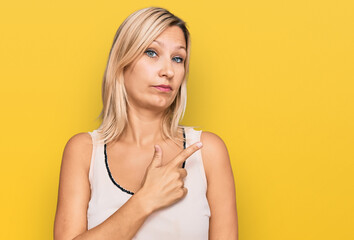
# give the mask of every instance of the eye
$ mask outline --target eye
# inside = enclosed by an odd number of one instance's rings
[[[149,49],[144,52],[148,55],[148,56],[152,58],[156,56],[157,56],[156,52],[152,50]]]
[[[183,62],[183,58],[179,57],[174,57],[173,59],[178,63],[182,63]]]

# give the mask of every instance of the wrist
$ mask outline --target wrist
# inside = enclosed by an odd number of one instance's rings
[[[153,213],[154,212],[154,208],[151,202],[146,194],[145,195],[143,189],[139,189],[132,197],[133,199],[134,197],[136,202],[138,206],[138,208],[145,214],[143,215],[147,215],[147,216]]]

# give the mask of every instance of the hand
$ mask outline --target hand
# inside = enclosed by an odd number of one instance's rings
[[[186,195],[188,190],[184,187],[184,183],[183,179],[187,176],[187,171],[183,168],[179,166],[191,155],[202,147],[201,142],[197,142],[185,149],[169,162],[165,165],[162,165],[162,151],[159,145],[155,145],[155,150],[153,158],[145,173],[145,175],[142,181],[142,188],[136,193],[144,197],[144,203],[148,205],[147,208],[152,212],[162,208],[173,204],[181,199]]]

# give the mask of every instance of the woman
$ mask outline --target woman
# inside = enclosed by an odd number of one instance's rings
[[[184,22],[165,9],[150,7],[134,12],[120,26],[115,36],[104,77],[102,93],[103,98],[102,123],[100,127],[92,132],[75,134],[68,142],[64,150],[61,169],[57,210],[54,228],[54,236],[55,240],[68,239],[168,239],[194,239],[237,239],[237,217],[234,179],[227,150],[223,141],[214,133],[197,131],[190,127],[179,125],[179,121],[183,115],[186,103],[186,88],[190,51],[190,36]]]

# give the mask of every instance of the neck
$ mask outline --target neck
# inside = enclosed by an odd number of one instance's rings
[[[128,123],[125,130],[122,135],[124,142],[135,145],[138,147],[142,147],[150,145],[155,144],[162,141],[163,137],[161,129],[162,120],[164,112],[155,112],[144,109],[129,108],[127,112],[128,114]]]

